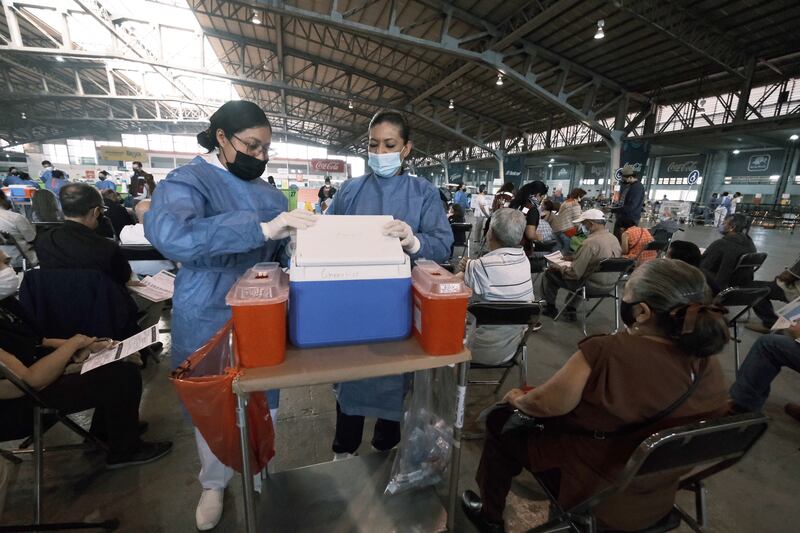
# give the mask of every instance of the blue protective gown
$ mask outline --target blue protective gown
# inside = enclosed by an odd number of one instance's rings
[[[438,189],[425,179],[407,174],[386,178],[370,173],[365,176],[345,181],[336,195],[328,213],[335,215],[390,215],[409,224],[421,245],[419,251],[411,256],[412,261],[422,258],[443,262],[448,259],[453,241],[453,235],[440,199]],[[340,407],[345,414],[373,417],[398,421],[402,418],[405,377],[401,375],[375,378],[337,384],[335,389]]]
[[[3,181],[4,186],[17,185],[23,185],[35,188],[40,190],[40,186],[35,181],[29,180],[24,179],[18,175],[12,175],[6,177]]]
[[[95,183],[95,188],[101,191],[106,189],[111,190],[116,190],[116,186],[115,183],[107,180],[97,180]]]
[[[174,283],[171,362],[173,370],[203,344],[231,318],[231,311],[225,302],[225,296],[233,284],[246,270],[258,262],[275,261],[286,241],[265,241],[260,224],[271,220],[288,209],[288,200],[283,194],[262,180],[243,181],[223,168],[210,164],[198,156],[189,163],[174,170],[160,183],[153,196],[151,208],[144,216],[145,236],[166,257],[182,264]],[[276,400],[271,398],[270,408],[278,407]]]

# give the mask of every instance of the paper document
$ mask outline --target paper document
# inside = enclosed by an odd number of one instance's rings
[[[774,331],[788,328],[796,324],[800,321],[800,298],[797,298],[776,311],[778,319],[770,330]],[[796,339],[799,344],[800,342],[800,338]]]
[[[170,299],[173,295],[175,278],[174,274],[163,270],[154,276],[147,276],[141,280],[142,286],[128,286],[131,291],[153,302],[158,302]]]
[[[551,253],[544,256],[547,261],[559,266],[563,266],[563,267],[567,268],[571,266],[572,262],[564,259],[561,251],[556,251]]]
[[[142,349],[158,342],[158,328],[156,324],[149,328],[129,338],[114,345],[110,348],[106,350],[92,354],[89,357],[84,363],[81,370],[81,374],[107,364],[124,358]]]

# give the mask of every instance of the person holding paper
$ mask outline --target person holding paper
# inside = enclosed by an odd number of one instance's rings
[[[618,275],[614,273],[599,273],[591,274],[593,270],[602,260],[621,256],[621,248],[619,242],[606,228],[606,221],[604,213],[597,209],[588,209],[573,223],[582,225],[583,231],[588,237],[575,255],[570,265],[551,265],[543,279],[543,288],[544,298],[547,303],[541,314],[553,318],[557,316],[556,300],[559,289],[576,290],[585,276],[589,276],[590,284],[599,288],[613,287]],[[564,317],[565,321],[575,321],[577,318],[574,303],[564,311]]]
[[[250,101],[228,101],[210,117],[210,127],[197,135],[198,143],[213,154],[208,162],[200,156],[173,171],[160,183],[153,196],[151,210],[144,215],[144,235],[166,258],[182,264],[174,283],[171,362],[174,369],[211,338],[231,317],[231,310],[225,303],[226,293],[247,269],[257,263],[278,260],[289,238],[297,229],[310,227],[318,216],[300,209],[287,213],[288,200],[281,192],[260,178],[266,168],[272,135],[271,126],[263,110]],[[203,490],[196,512],[196,525],[199,530],[213,529],[220,520],[223,508],[223,493],[234,472],[213,455],[202,435],[196,429],[195,434],[201,465],[199,477]],[[278,393],[268,395],[273,421],[277,412]],[[260,476],[256,476],[256,487],[260,482]]]
[[[369,174],[343,182],[328,211],[328,215],[391,215],[396,219],[384,227],[384,234],[400,239],[403,249],[413,261],[421,257],[443,263],[449,257],[453,236],[436,187],[426,180],[407,173],[402,163],[410,154],[412,147],[408,122],[402,114],[391,111],[378,111],[369,124]],[[337,384],[335,388],[337,399],[337,414],[336,433],[332,447],[336,458],[344,458],[355,453],[361,443],[365,416],[378,418],[371,445],[378,450],[390,450],[400,441],[400,421],[402,417],[405,376],[389,376]]]
[[[142,389],[141,374],[136,366],[123,360],[82,374],[64,374],[65,367],[84,349],[96,352],[107,348],[109,343],[82,335],[76,335],[69,339],[55,339],[43,338],[37,325],[14,296],[20,283],[16,274],[8,265],[8,257],[0,250],[0,361],[31,387],[38,391],[46,403],[66,414],[95,409],[90,430],[95,436],[108,443],[110,451],[106,458],[107,468],[116,468],[155,461],[170,452],[172,442],[144,442],[138,435],[147,426],[139,421],[139,407]],[[18,439],[32,434],[34,403],[9,381],[0,378],[0,440]]]

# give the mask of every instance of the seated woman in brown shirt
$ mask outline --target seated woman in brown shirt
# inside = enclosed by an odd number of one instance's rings
[[[624,290],[621,311],[627,333],[587,337],[561,369],[546,382],[527,393],[515,388],[504,397],[510,408],[497,410],[487,419],[488,432],[476,478],[481,496],[467,490],[461,498],[466,514],[481,531],[504,531],[503,512],[512,479],[525,468],[538,473],[548,472],[558,479],[557,499],[564,508],[573,507],[612,483],[635,448],[646,436],[658,430],[724,414],[727,397],[721,366],[715,356],[728,341],[728,330],[723,317],[724,310],[706,305],[709,300],[704,274],[698,269],[678,260],[656,259],[643,265],[633,272]],[[636,485],[594,509],[600,527],[632,531],[649,527],[671,512],[680,473],[648,480],[647,486]],[[513,409],[517,409],[544,422],[543,431],[501,432]],[[660,415],[691,389],[695,378],[698,382],[689,396],[667,416],[656,422]],[[639,427],[631,431],[631,423]]]

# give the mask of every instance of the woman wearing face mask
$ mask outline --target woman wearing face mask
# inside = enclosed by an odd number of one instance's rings
[[[37,325],[15,298],[19,282],[15,273],[8,265],[9,258],[0,250],[0,361],[30,386],[39,392],[45,402],[67,414],[95,408],[90,432],[109,444],[109,452],[106,458],[106,468],[118,468],[155,461],[168,453],[172,446],[171,442],[144,442],[139,436],[146,426],[138,417],[142,386],[139,369],[133,364],[123,361],[106,365],[81,375],[77,373],[64,374],[65,368],[84,347],[96,352],[109,346],[109,342],[78,334],[69,339],[57,339],[43,338]],[[33,420],[33,402],[9,381],[0,378],[0,441],[18,439],[31,435]]]
[[[541,220],[540,210],[539,212],[540,203],[545,199],[548,188],[542,181],[536,180],[522,186],[517,192],[514,199],[510,204],[509,208],[520,210],[526,217],[526,227],[523,240],[523,247],[529,257],[533,256],[533,242],[541,240],[537,231]]]
[[[380,111],[372,119],[369,126],[369,165],[372,170],[368,175],[343,182],[328,211],[328,215],[392,215],[395,220],[383,227],[386,235],[399,238],[403,249],[413,261],[421,257],[443,263],[449,256],[453,236],[436,187],[426,180],[406,173],[403,168],[403,161],[411,153],[410,131],[407,121],[401,114],[389,111]],[[337,458],[343,458],[355,453],[361,443],[365,415],[378,418],[371,444],[378,450],[390,450],[400,441],[400,420],[403,412],[404,376],[385,377],[337,384],[335,388],[337,397],[337,420],[336,433],[332,448]]]
[[[727,397],[724,377],[717,356],[729,339],[724,309],[711,306],[703,273],[682,261],[658,259],[646,263],[633,272],[623,292],[622,315],[628,332],[588,337],[579,343],[579,348],[549,380],[527,393],[515,388],[504,397],[510,408],[493,412],[487,420],[487,436],[476,478],[481,493],[465,492],[461,501],[469,518],[482,531],[502,531],[503,511],[512,480],[524,467],[534,472],[557,471],[559,504],[568,509],[597,493],[619,474],[634,449],[645,437],[659,430],[725,414]],[[669,513],[675,498],[679,474],[646,481],[593,510],[601,529],[630,531],[647,529]],[[513,408],[535,418],[544,426],[543,432],[501,432]]]
[[[287,259],[281,253],[291,232],[312,225],[316,216],[303,210],[286,213],[288,201],[282,193],[260,178],[267,164],[272,132],[267,116],[256,104],[246,101],[230,101],[219,108],[210,118],[210,127],[196,136],[199,144],[213,153],[210,163],[199,156],[169,174],[155,190],[150,211],[144,216],[145,236],[165,257],[182,264],[176,278],[173,305],[171,362],[173,369],[201,346],[231,318],[231,312],[225,301],[226,293],[246,269],[259,262]],[[208,530],[216,526],[222,515],[223,492],[234,472],[215,457],[199,432],[194,431],[201,462],[200,480],[203,490],[196,512],[197,529]],[[277,410],[277,391],[269,396],[273,421]]]

